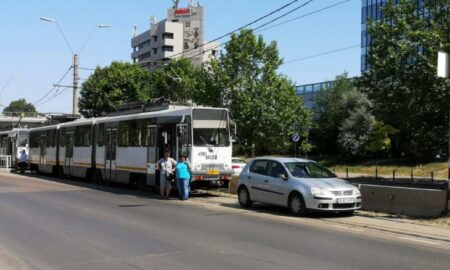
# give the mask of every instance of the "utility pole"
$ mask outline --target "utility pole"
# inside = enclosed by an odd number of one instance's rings
[[[78,72],[79,62],[79,58],[78,54],[74,54],[73,57],[73,113],[74,115],[78,114],[78,77],[79,79]]]
[[[73,57],[73,109],[72,113],[75,115],[78,114],[78,81],[79,77],[78,73],[79,67],[79,55],[85,47],[92,36],[94,32],[97,28],[107,28],[111,26],[102,24],[96,26],[91,30],[82,46],[81,47],[78,53],[74,52],[63,31],[61,27],[58,22],[54,19],[49,18],[45,17],[40,17],[41,20],[46,22],[55,23],[59,31],[65,42]]]

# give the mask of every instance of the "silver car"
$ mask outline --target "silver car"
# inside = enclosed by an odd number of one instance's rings
[[[241,172],[238,187],[238,198],[239,202],[242,207],[250,207],[254,201],[261,202],[288,207],[291,213],[296,216],[300,216],[304,214],[309,210],[335,212],[344,212],[350,214],[356,210],[361,208],[361,194],[358,188],[343,180],[339,179],[330,171],[316,162],[311,160],[296,158],[264,157],[251,159]]]

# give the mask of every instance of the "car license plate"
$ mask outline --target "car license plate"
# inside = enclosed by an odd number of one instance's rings
[[[355,203],[355,199],[353,198],[338,198],[337,201],[338,204],[342,204]]]
[[[219,175],[220,174],[219,170],[208,170],[207,173],[209,175]]]

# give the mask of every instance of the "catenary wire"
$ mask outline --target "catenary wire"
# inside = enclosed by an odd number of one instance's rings
[[[35,106],[43,100],[55,90],[57,86],[53,86],[45,95],[38,100],[33,103],[34,106],[35,104]],[[56,84],[56,85],[61,83],[68,74],[73,67],[74,66],[71,66]]]
[[[358,44],[355,44],[357,45],[354,45],[342,48],[331,50],[316,54],[295,59],[290,60],[283,63],[284,64],[288,64],[296,62],[298,62],[321,56],[322,56],[335,53],[358,47],[358,48],[362,45]]]

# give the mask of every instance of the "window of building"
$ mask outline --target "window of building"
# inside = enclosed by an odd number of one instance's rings
[[[157,54],[157,50],[159,50],[157,48],[153,48],[153,53],[156,54]]]
[[[185,27],[189,28],[190,26],[191,28],[191,22],[187,21],[186,23],[185,21]]]
[[[174,35],[175,34],[166,32],[162,34],[162,38],[165,39],[173,39],[174,37]]]
[[[153,41],[156,42],[157,42],[158,38],[158,36],[156,35],[151,36],[153,37]]]
[[[174,49],[173,46],[165,45],[162,47],[162,51],[165,52],[173,52]]]

